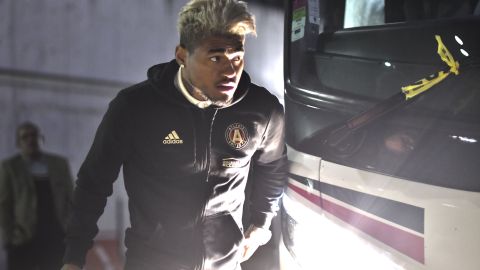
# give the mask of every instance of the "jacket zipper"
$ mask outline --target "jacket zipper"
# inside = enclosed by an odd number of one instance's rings
[[[218,110],[219,109],[215,109],[210,125],[208,137],[208,146],[206,154],[207,154],[206,158],[207,166],[206,164],[207,168],[206,182],[209,182],[209,177],[211,169],[211,163],[210,159],[211,155],[212,139],[212,136],[213,126]]]
[[[205,154],[206,156],[206,177],[205,182],[208,183],[209,181],[209,177],[211,169],[211,165],[210,158],[211,155],[212,137],[213,126],[218,110],[216,108],[211,119],[208,133],[208,141],[207,150]],[[205,215],[207,203],[205,203],[199,217],[197,222],[203,223],[203,219],[205,218]],[[205,259],[204,254],[202,260],[201,259],[200,265],[195,266],[194,270],[202,270],[204,269]],[[203,249],[202,254],[204,251]]]

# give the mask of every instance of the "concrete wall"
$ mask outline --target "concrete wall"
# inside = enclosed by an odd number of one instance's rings
[[[186,0],[142,0],[130,1],[108,0],[0,0],[0,160],[16,152],[14,144],[14,129],[21,121],[30,120],[38,123],[45,137],[44,149],[69,157],[73,173],[77,172],[90,146],[96,129],[110,101],[122,87],[146,79],[146,68],[152,65],[172,59],[178,39],[176,28],[176,15]],[[282,64],[283,38],[283,14],[281,10],[273,10],[251,4],[250,8],[257,18],[258,37],[247,39],[246,69],[251,75],[254,82],[265,86],[281,99],[283,95]],[[118,223],[115,208],[119,206],[125,210],[126,197],[120,180],[115,187],[115,191],[100,222],[102,232],[114,232]]]
[[[0,67],[12,69],[39,71],[49,73],[128,82],[144,80],[146,68],[154,64],[172,59],[178,39],[176,27],[177,13],[186,1],[155,0],[120,1],[116,0],[0,0]],[[273,10],[250,4],[251,9],[256,16],[259,30],[258,38],[250,38],[247,42],[246,68],[251,71],[257,81],[267,86],[280,96],[283,90],[281,84],[276,82],[281,74],[283,19],[281,10]]]

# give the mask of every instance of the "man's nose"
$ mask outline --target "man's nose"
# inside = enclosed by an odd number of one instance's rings
[[[237,74],[237,70],[235,64],[234,65],[233,61],[229,60],[230,61],[226,61],[226,62],[223,69],[223,75],[229,78],[234,78],[236,75]]]
[[[39,139],[37,136],[31,136],[27,138],[26,141],[28,145],[30,145],[38,143]]]

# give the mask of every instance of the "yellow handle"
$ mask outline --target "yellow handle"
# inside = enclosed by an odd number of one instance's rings
[[[436,74],[431,75],[427,78],[422,79],[410,85],[402,87],[402,91],[405,95],[407,100],[429,89],[433,86],[441,82],[452,73],[458,76],[460,66],[458,62],[454,59],[452,55],[442,41],[440,35],[435,35],[438,45],[437,53],[438,53],[442,61],[446,63],[450,68],[449,72],[440,71]]]

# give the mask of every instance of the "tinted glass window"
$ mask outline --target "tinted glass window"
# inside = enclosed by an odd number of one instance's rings
[[[431,184],[469,190],[480,190],[480,182],[475,177],[480,171],[479,145],[480,135],[480,76],[478,63],[480,59],[480,18],[474,14],[479,1],[375,0],[317,1],[313,7],[306,5],[315,1],[299,1],[292,2],[292,15],[289,24],[290,35],[286,85],[287,134],[288,143],[295,148],[337,163]],[[416,87],[427,90],[407,100],[403,92]],[[450,55],[450,61],[445,60],[446,54]]]

